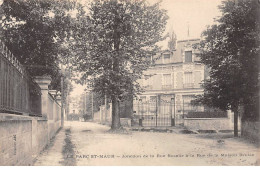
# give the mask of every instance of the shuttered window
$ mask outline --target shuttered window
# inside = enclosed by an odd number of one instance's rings
[[[192,62],[192,51],[185,51],[185,62]]]
[[[186,84],[193,83],[192,74],[192,72],[185,72],[184,77],[184,83]]]

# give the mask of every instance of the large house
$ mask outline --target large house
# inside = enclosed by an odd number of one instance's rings
[[[202,111],[205,109],[201,106],[192,106],[190,103],[195,95],[203,94],[203,89],[201,84],[207,75],[207,68],[201,63],[199,63],[199,57],[197,57],[198,51],[193,48],[193,45],[200,42],[200,39],[189,39],[177,41],[177,45],[174,44],[174,47],[169,47],[169,49],[163,51],[152,58],[154,65],[145,71],[143,78],[139,80],[139,84],[146,90],[134,101],[134,116],[141,121],[142,125],[153,126],[165,126],[172,125],[172,123],[183,123],[183,119],[188,111]]]

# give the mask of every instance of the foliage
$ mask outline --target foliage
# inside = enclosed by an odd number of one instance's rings
[[[81,49],[78,53],[76,59],[77,69],[83,72],[82,79],[84,81],[87,77],[91,87],[97,92],[109,96],[121,96],[120,99],[129,94],[129,92],[138,88],[138,84],[135,81],[141,77],[141,72],[149,66],[149,61],[145,60],[156,53],[158,49],[155,43],[162,39],[161,36],[164,31],[164,27],[166,23],[167,17],[164,10],[159,10],[159,4],[149,5],[144,1],[124,0],[110,0],[106,1],[96,0],[91,3],[89,10],[89,16],[82,20],[82,24],[76,26],[82,31],[75,31],[79,34],[75,35],[77,47]]]
[[[209,69],[210,79],[207,79],[204,84],[205,94],[195,101],[224,110],[230,109],[236,113],[240,104],[248,105],[249,104],[256,104],[256,99],[259,89],[258,85],[259,81],[258,77],[259,71],[259,40],[260,32],[259,17],[257,13],[259,9],[259,3],[255,0],[237,0],[235,1],[223,1],[220,10],[222,11],[222,15],[218,20],[217,24],[213,25],[203,32],[203,39],[200,44],[199,47],[201,51],[200,56],[202,64],[203,62]],[[248,118],[256,119],[258,112],[254,112],[250,111],[243,115],[243,119]]]
[[[71,121],[79,121],[80,115],[75,113],[70,113],[72,114],[68,114],[68,120]]]
[[[112,120],[112,128],[120,128],[119,111],[119,104],[118,102],[140,90],[137,80],[141,77],[143,71],[149,66],[151,56],[155,54],[159,49],[155,43],[162,40],[162,35],[164,31],[167,18],[165,10],[159,9],[159,3],[150,6],[146,1],[142,0],[138,1],[134,0],[109,0],[105,1],[95,0],[89,5],[89,15],[83,19],[79,18],[77,29],[74,37],[76,43],[75,45],[78,50],[75,58],[77,69],[82,72],[81,80],[84,81],[87,79],[89,86],[97,93],[104,97],[105,94],[112,102],[113,107]]]
[[[52,76],[53,81],[52,84],[52,88],[60,88],[60,78],[61,74],[58,66],[61,60],[63,59],[58,56],[64,56],[66,52],[65,48],[63,47],[67,42],[70,37],[73,23],[73,18],[68,12],[78,7],[74,1],[67,0],[63,1],[49,0],[4,0],[2,7],[5,16],[2,20],[3,28],[2,27],[3,39],[7,46],[18,60],[24,65],[32,76],[39,76],[47,74]]]
[[[93,117],[89,114],[83,114],[84,121],[91,120],[92,118]]]

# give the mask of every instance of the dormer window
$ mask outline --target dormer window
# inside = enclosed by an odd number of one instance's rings
[[[185,51],[185,62],[192,62],[192,51]]]

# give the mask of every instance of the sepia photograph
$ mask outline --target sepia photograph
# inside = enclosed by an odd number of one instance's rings
[[[0,166],[151,166],[260,166],[260,112],[259,108],[260,84],[260,0],[0,0]]]

